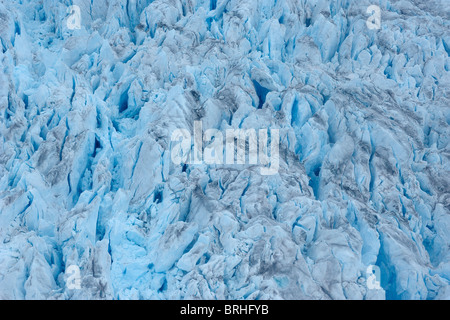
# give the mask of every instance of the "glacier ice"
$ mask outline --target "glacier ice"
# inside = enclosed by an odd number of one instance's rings
[[[278,0],[39,0],[0,0],[0,299],[450,299],[450,6],[447,0]],[[258,165],[176,164],[171,161],[172,133],[179,128],[193,132],[195,120],[210,129],[279,129],[280,161],[277,174],[262,176]],[[380,29],[368,28],[366,9],[373,4],[381,9]],[[380,271],[381,289],[367,287],[367,270],[373,267]],[[70,265],[80,268],[80,289],[68,286]],[[75,22],[71,6],[79,7],[79,27]]]

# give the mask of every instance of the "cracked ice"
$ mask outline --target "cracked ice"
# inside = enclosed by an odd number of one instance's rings
[[[0,3],[0,299],[450,299],[450,264],[450,7],[447,0],[338,1],[316,0],[97,0],[13,0]],[[231,129],[279,129],[279,168],[276,174],[264,176],[254,164],[175,164],[171,159],[172,133],[179,128],[193,132],[194,121],[201,121],[203,128],[225,131]],[[381,9],[380,28],[368,28],[366,9],[373,4]],[[368,288],[366,270],[373,265],[380,271],[380,289]],[[80,288],[67,287],[69,266],[78,266]],[[71,4],[79,7],[79,29],[69,17]]]

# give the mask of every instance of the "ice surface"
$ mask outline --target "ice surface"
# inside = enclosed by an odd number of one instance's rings
[[[41,0],[0,0],[0,299],[450,299],[450,7],[448,1],[288,0],[154,0]],[[258,165],[203,164],[175,164],[171,161],[172,133],[178,129],[194,130],[194,121],[202,121],[203,129],[280,129],[280,164],[277,174],[263,176]],[[366,9],[372,4],[381,8],[381,29],[368,29]],[[368,288],[366,269],[374,264],[381,272],[381,289]],[[80,28],[68,28],[71,4],[80,7]],[[81,289],[68,286],[72,275],[66,272],[72,264],[80,269]]]

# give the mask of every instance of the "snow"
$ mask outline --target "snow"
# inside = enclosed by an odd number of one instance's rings
[[[175,0],[95,1],[73,0],[0,0],[0,299],[450,299],[450,189],[449,170],[450,116],[449,90],[450,82],[450,7],[446,1],[266,0]],[[253,130],[271,151],[260,162],[228,163],[225,145],[213,139],[237,129]],[[199,122],[206,136],[183,146],[185,151],[202,142],[204,158],[224,161],[174,161],[175,140],[195,132]],[[381,290],[367,288],[367,268],[376,265],[381,271]],[[380,29],[367,28],[367,8],[372,5],[381,7]],[[72,265],[80,268],[81,289],[68,288],[68,271]],[[80,7],[80,28],[75,28],[68,8],[73,5]],[[209,153],[222,149],[225,157]]]

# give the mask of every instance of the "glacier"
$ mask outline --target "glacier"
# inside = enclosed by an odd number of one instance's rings
[[[0,0],[0,299],[450,299],[450,3],[446,0],[130,0]],[[261,176],[260,167],[250,164],[176,164],[171,161],[172,133],[181,127],[193,133],[194,121],[201,121],[204,127],[224,132],[228,129],[279,129],[279,172]],[[370,28],[367,10],[372,4],[380,8],[380,28]],[[79,268],[80,287],[68,286],[70,265]],[[368,286],[368,267],[379,270],[380,287]],[[77,14],[79,25],[70,20]]]

